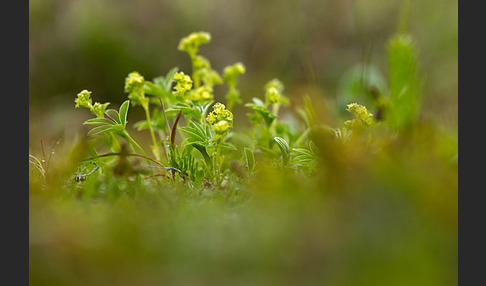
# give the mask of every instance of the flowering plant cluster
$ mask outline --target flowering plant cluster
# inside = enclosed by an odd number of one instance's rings
[[[166,170],[171,170],[171,178],[178,176],[194,183],[203,181],[221,187],[235,169],[238,161],[245,166],[249,175],[254,172],[256,164],[254,155],[259,154],[272,158],[277,165],[310,173],[315,168],[318,156],[317,150],[309,135],[318,125],[315,119],[316,114],[308,97],[305,98],[305,106],[299,113],[306,124],[304,130],[295,130],[290,123],[278,118],[281,107],[289,105],[290,101],[284,93],[284,84],[278,79],[269,80],[263,87],[263,99],[256,97],[244,105],[254,113],[247,113],[253,125],[251,132],[240,130],[234,131],[234,116],[231,110],[238,104],[243,103],[238,84],[239,77],[247,72],[245,65],[240,62],[227,66],[223,70],[222,75],[212,68],[209,60],[199,54],[199,45],[210,43],[211,35],[206,32],[196,32],[181,39],[177,49],[188,54],[192,64],[192,73],[186,73],[176,68],[171,69],[166,75],[150,80],[145,79],[139,72],[133,71],[126,76],[124,90],[129,95],[118,111],[106,108],[110,103],[92,103],[90,91],[84,90],[77,95],[75,107],[86,107],[97,117],[84,123],[97,126],[88,132],[95,140],[111,149],[112,153],[122,155],[123,147],[126,142],[131,149],[132,155],[138,155],[154,161]],[[133,106],[142,106],[147,118],[132,125],[138,130],[148,130],[152,139],[151,156],[127,133],[127,114],[130,103]],[[346,121],[344,126],[351,128],[344,132],[348,134],[355,128],[373,126],[374,121],[373,116],[365,107],[356,103],[347,105],[347,110],[354,115],[355,119]],[[215,102],[214,85],[226,84],[225,103]],[[339,138],[342,129],[334,130]],[[119,141],[124,138],[127,142]]]

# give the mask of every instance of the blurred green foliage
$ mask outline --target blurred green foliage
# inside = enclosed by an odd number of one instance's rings
[[[175,50],[181,37],[194,31],[203,30],[208,31],[213,35],[214,41],[210,48],[202,47],[217,69],[221,70],[225,64],[240,60],[251,71],[240,80],[250,83],[242,93],[243,99],[249,99],[261,84],[277,76],[292,90],[306,84],[316,85],[327,97],[334,97],[337,83],[348,68],[359,62],[366,62],[378,66],[384,73],[387,69],[382,55],[386,41],[397,29],[396,19],[399,15],[402,1],[370,1],[359,0],[350,2],[334,1],[233,1],[229,2],[218,0],[195,1],[191,0],[165,1],[150,0],[137,2],[123,0],[83,1],[31,0],[29,6],[29,97],[32,107],[47,106],[44,99],[53,98],[57,101],[69,101],[71,96],[83,88],[94,91],[101,96],[100,100],[118,102],[122,100],[121,79],[132,70],[137,70],[150,79],[166,72],[175,65],[186,71],[191,64],[182,52]],[[430,85],[428,90],[429,98],[454,100],[457,92],[457,31],[457,1],[447,1],[427,0],[410,7],[409,20],[409,30],[417,39],[417,43]],[[447,79],[443,79],[443,73],[447,73]]]

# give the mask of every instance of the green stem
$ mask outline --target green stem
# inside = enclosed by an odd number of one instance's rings
[[[143,158],[147,160],[155,163],[161,167],[165,169],[169,168],[167,167],[166,167],[158,161],[155,160],[149,157],[134,153],[128,153],[123,155],[128,156],[133,156]],[[104,157],[111,156],[119,156],[123,154],[120,152],[114,152],[112,153],[108,153],[91,157],[82,160],[82,161],[86,161]]]
[[[141,151],[144,156],[148,156],[147,155],[141,146],[125,131],[124,133],[124,137],[129,141],[129,143],[134,145]]]
[[[114,143],[112,144],[116,146],[115,147],[114,149],[112,145],[112,148],[111,149],[116,152],[119,152],[121,149],[119,144],[116,138],[113,133],[109,132],[111,133],[109,133],[112,138],[112,139]]]
[[[214,173],[215,183],[214,185],[218,187],[220,186],[221,179],[219,175],[220,175],[221,170],[220,155],[220,144],[217,144],[216,148],[216,152],[214,166]]]
[[[157,160],[160,160],[159,151],[157,147],[157,143],[153,129],[151,121],[150,113],[148,105],[143,105],[143,109],[144,108],[147,120],[149,129],[151,136],[153,144],[152,149],[152,151],[155,156]]]
[[[200,83],[200,81],[198,75],[196,74],[195,65],[195,56],[197,55],[190,54],[192,67],[192,77],[194,85],[194,88],[197,89],[199,87]]]
[[[301,135],[297,140],[295,143],[295,145],[297,148],[308,135],[310,131],[310,128],[307,128]]]
[[[278,112],[280,105],[279,103],[275,103],[272,107],[272,111],[273,115],[277,116],[272,122],[269,129],[272,136],[272,137],[276,136],[276,126],[278,117]]]

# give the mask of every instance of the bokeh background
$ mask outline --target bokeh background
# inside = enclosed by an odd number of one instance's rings
[[[60,136],[71,136],[77,132],[85,119],[89,116],[88,112],[74,109],[74,98],[81,89],[89,89],[95,101],[110,102],[116,107],[127,98],[123,90],[125,76],[132,71],[138,71],[148,79],[164,75],[175,65],[187,73],[191,71],[188,55],[176,49],[179,40],[193,31],[206,31],[212,34],[212,43],[201,47],[201,53],[209,59],[215,69],[221,72],[225,66],[240,61],[246,65],[247,71],[238,81],[244,103],[250,101],[252,97],[262,97],[264,83],[275,77],[280,79],[286,87],[285,93],[294,101],[308,92],[334,101],[344,92],[340,86],[347,74],[360,63],[368,63],[381,76],[386,76],[385,44],[396,30],[404,1],[368,0],[321,1],[305,0],[296,1],[216,0],[140,1],[116,0],[30,0],[29,5],[29,122],[30,146],[34,149],[39,148],[39,140],[55,142]],[[418,2],[412,1],[409,7],[408,28],[418,47],[421,73],[426,83],[422,111],[451,128],[457,128],[458,60],[458,1],[425,0]],[[222,100],[225,90],[222,85],[216,92],[216,100]],[[242,105],[236,107],[235,112],[244,116],[247,111]],[[134,124],[139,109],[130,112]]]

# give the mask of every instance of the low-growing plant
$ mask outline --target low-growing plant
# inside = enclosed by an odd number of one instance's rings
[[[390,134],[411,122],[417,114],[417,93],[415,53],[410,36],[397,36],[390,41],[389,48],[390,80],[389,95],[375,94],[371,106],[377,109],[378,116],[359,103],[348,103],[347,110],[354,118],[333,126],[319,120],[310,96],[303,96],[303,106],[291,105],[303,123],[302,128],[295,128],[279,114],[282,106],[290,104],[290,99],[284,92],[284,84],[277,78],[269,80],[263,87],[262,98],[255,97],[243,105],[250,111],[247,115],[252,127],[250,131],[234,125],[233,106],[244,103],[237,85],[237,79],[246,72],[246,67],[240,62],[224,67],[222,75],[211,67],[210,61],[199,53],[199,46],[210,43],[211,35],[206,32],[197,32],[180,39],[178,50],[188,53],[192,68],[190,73],[182,71],[176,66],[165,75],[149,80],[135,70],[126,76],[124,89],[129,98],[121,104],[118,110],[108,109],[109,103],[92,102],[91,91],[83,90],[77,96],[74,106],[88,108],[95,118],[86,120],[83,124],[96,126],[86,134],[94,140],[87,162],[97,163],[101,170],[117,168],[117,157],[143,157],[152,171],[152,175],[145,177],[170,181],[181,180],[189,187],[208,185],[223,189],[231,179],[242,177],[248,179],[258,170],[259,160],[272,161],[274,167],[293,170],[310,175],[321,162],[319,149],[313,140],[319,132],[330,134],[341,144],[348,144],[349,139],[366,136],[367,140],[355,141],[372,146],[375,142],[372,135],[374,129],[391,128]],[[138,131],[148,130],[151,140],[150,157],[143,148],[127,131],[129,105],[142,107],[146,118],[131,125]],[[214,85],[227,84],[226,103],[214,101]],[[31,164],[43,175],[43,166],[35,157],[31,156]],[[98,151],[104,145],[110,152],[102,154]],[[398,67],[404,63],[410,68],[404,71]],[[166,172],[153,175],[154,169]],[[131,152],[126,151],[125,145],[129,146]]]

